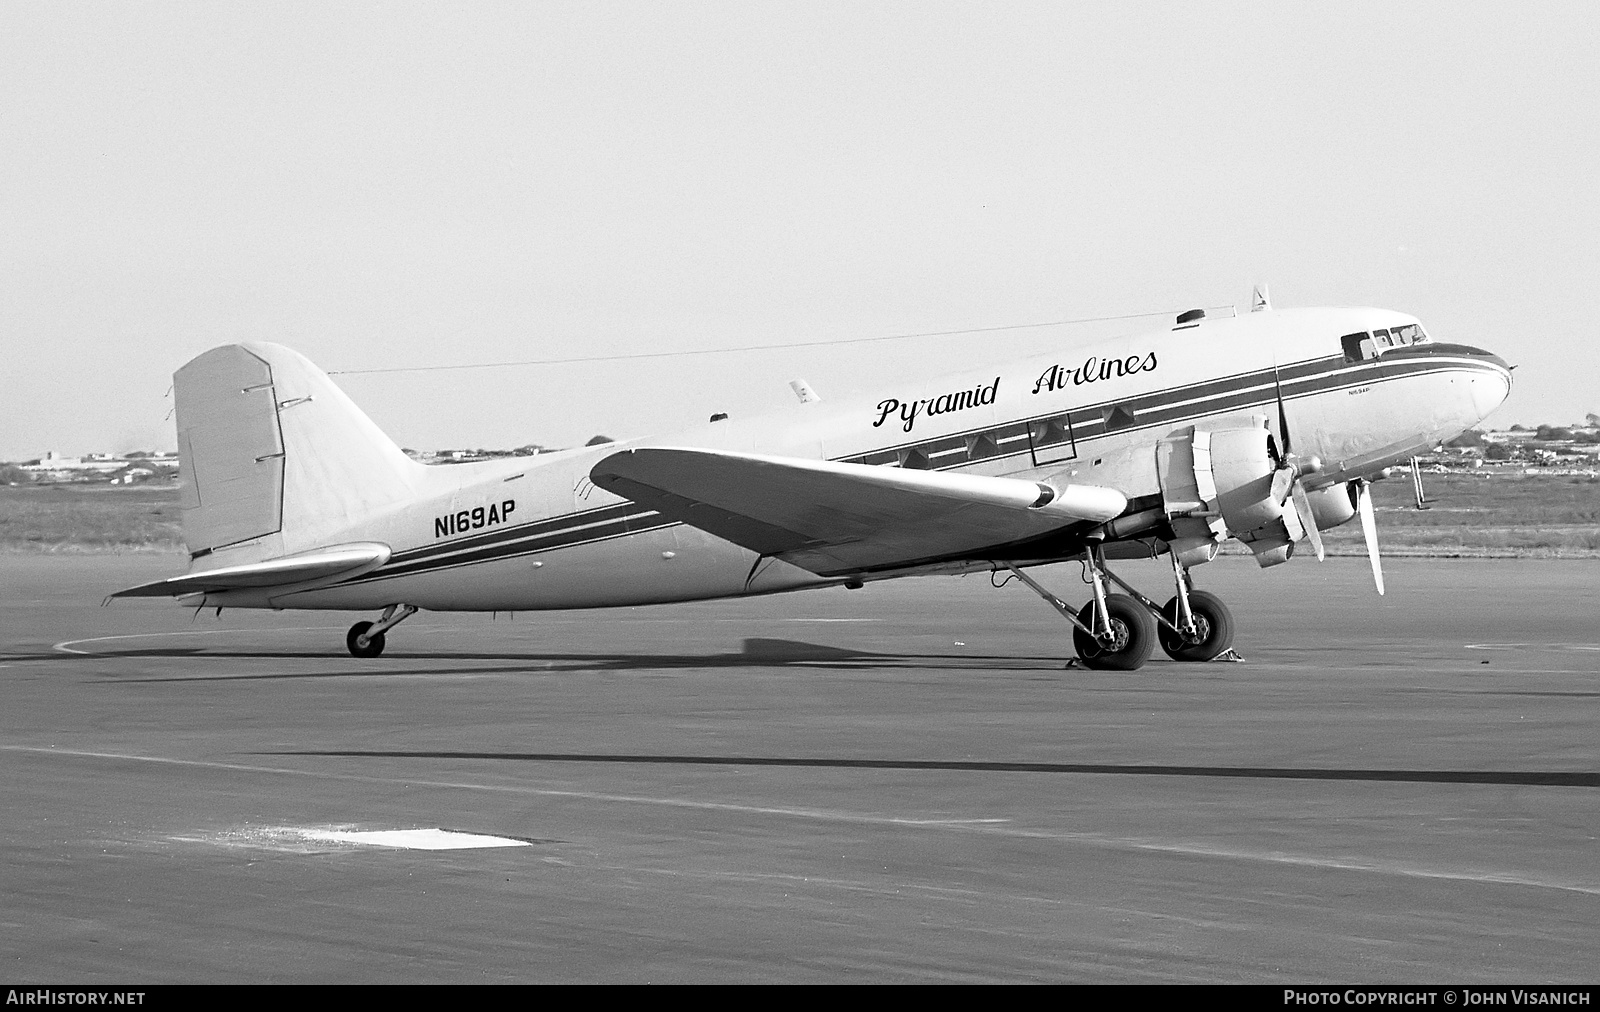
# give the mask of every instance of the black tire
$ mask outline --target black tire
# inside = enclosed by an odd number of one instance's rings
[[[1107,595],[1106,603],[1111,626],[1117,634],[1117,641],[1109,646],[1075,627],[1073,637],[1078,656],[1087,667],[1098,670],[1135,670],[1143,666],[1152,654],[1156,639],[1156,622],[1149,612],[1134,599],[1125,595]],[[1079,613],[1079,620],[1092,629],[1096,626],[1096,606],[1091,600]]]
[[[1190,604],[1200,636],[1197,642],[1189,642],[1165,626],[1158,626],[1159,638],[1163,650],[1175,660],[1201,662],[1211,660],[1230,648],[1234,634],[1234,623],[1231,612],[1223,601],[1215,595],[1202,591],[1192,591],[1189,595]],[[1178,601],[1175,597],[1163,607],[1163,614],[1170,623],[1177,624]]]
[[[373,623],[367,622],[358,622],[352,626],[347,634],[347,648],[353,656],[363,658],[373,658],[382,654],[385,646],[385,638],[382,632],[370,636],[365,648],[358,643],[358,638],[367,632],[372,627]]]

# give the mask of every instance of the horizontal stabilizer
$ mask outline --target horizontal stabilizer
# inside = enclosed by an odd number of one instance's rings
[[[353,575],[381,566],[390,556],[389,546],[376,543],[356,543],[268,561],[220,568],[162,580],[116,592],[109,598],[178,596],[228,590],[269,588],[292,585],[342,575]]]
[[[973,555],[1048,534],[1079,522],[1101,522],[1118,516],[1126,506],[1125,496],[1113,489],[1081,485],[1047,485],[1024,480],[685,448],[638,448],[615,453],[601,460],[589,474],[597,486],[765,556],[776,557],[825,576]]]

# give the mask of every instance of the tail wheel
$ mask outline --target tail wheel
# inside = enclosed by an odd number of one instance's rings
[[[1159,629],[1159,637],[1163,650],[1173,659],[1181,661],[1208,661],[1220,655],[1231,646],[1234,634],[1234,623],[1231,612],[1221,599],[1209,592],[1195,591],[1189,594],[1190,608],[1195,620],[1196,634],[1193,638],[1186,638],[1162,625]],[[1178,601],[1175,597],[1163,607],[1163,616],[1175,626],[1178,622]]]
[[[1156,623],[1148,611],[1134,599],[1125,595],[1113,594],[1106,597],[1107,610],[1113,635],[1109,643],[1074,628],[1073,641],[1079,657],[1088,668],[1100,670],[1135,670],[1141,667],[1152,654],[1156,639]],[[1095,604],[1092,600],[1079,613],[1079,620],[1091,628],[1099,628]]]
[[[369,637],[365,646],[360,645],[359,638],[372,628],[373,623],[363,621],[355,624],[348,630],[346,641],[349,652],[355,657],[368,658],[376,657],[382,654],[385,644],[385,638],[383,633],[378,633]]]

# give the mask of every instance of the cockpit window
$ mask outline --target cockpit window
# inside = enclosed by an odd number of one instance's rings
[[[1425,343],[1431,340],[1418,324],[1407,324],[1386,329],[1380,328],[1369,333],[1361,332],[1344,335],[1341,339],[1345,360],[1350,363],[1374,359],[1388,350],[1401,348],[1415,344]]]
[[[1378,350],[1371,336],[1365,331],[1345,335],[1340,339],[1346,362],[1359,362],[1376,358],[1378,354]]]

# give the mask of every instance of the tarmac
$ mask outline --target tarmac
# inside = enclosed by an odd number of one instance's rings
[[[1179,664],[1161,655],[1134,674],[1069,669],[1070,628],[1030,591],[979,575],[656,608],[486,616],[422,613],[392,631],[383,657],[358,661],[343,648],[352,613],[190,612],[163,601],[100,602],[109,591],[182,571],[182,556],[41,556],[0,555],[0,970],[16,982],[888,982],[1593,983],[1600,960],[1600,562],[1395,559],[1386,565],[1388,596],[1375,595],[1364,559],[1298,559],[1269,571],[1230,557],[1196,571],[1197,583],[1232,604],[1243,663]],[[1130,562],[1118,570],[1159,601],[1170,596],[1170,573]],[[1076,564],[1035,574],[1072,603],[1085,599]],[[497,847],[446,834],[442,830],[501,838]]]

